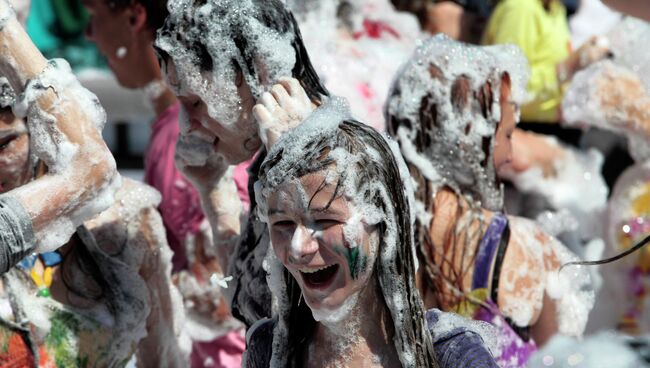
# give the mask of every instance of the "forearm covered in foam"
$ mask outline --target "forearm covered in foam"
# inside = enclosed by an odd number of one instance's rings
[[[206,190],[200,190],[202,206],[211,226],[213,235],[213,242],[223,270],[227,270],[227,263],[235,244],[240,240],[242,207],[232,175],[233,171],[231,167],[213,188]]]
[[[18,23],[8,3],[0,0],[0,74],[7,77],[18,98],[14,106],[14,112],[18,116],[27,118],[31,139],[32,153],[48,167],[48,175],[6,194],[19,202],[31,220],[34,233],[40,250],[53,249],[63,244],[80,224],[110,206],[114,192],[119,185],[119,178],[116,174],[115,163],[99,133],[106,117],[94,96],[81,87],[65,61],[47,62]]]

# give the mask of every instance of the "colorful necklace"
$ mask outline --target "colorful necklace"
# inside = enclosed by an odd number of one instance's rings
[[[62,255],[57,251],[52,252],[48,252],[40,254],[34,253],[24,258],[17,266],[29,273],[32,279],[38,288],[36,295],[40,297],[51,297],[50,289],[49,289],[52,283],[52,276],[54,267],[62,262]],[[38,272],[35,266],[36,262],[39,258],[44,268],[42,273]]]

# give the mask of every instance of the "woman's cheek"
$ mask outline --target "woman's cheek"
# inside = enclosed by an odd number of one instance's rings
[[[277,257],[286,265],[288,252],[291,246],[292,240],[294,235],[296,231],[296,227],[290,226],[292,227],[283,227],[271,228],[270,236],[273,247]]]
[[[286,265],[286,241],[284,240],[285,236],[280,233],[276,231],[271,231],[271,243],[277,258],[284,264]]]
[[[344,248],[349,246],[348,241],[345,237],[342,225],[337,225],[321,231],[317,233],[317,237],[321,243],[337,248]]]

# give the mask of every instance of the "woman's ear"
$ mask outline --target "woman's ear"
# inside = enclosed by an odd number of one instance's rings
[[[134,33],[141,32],[148,28],[147,20],[148,18],[147,11],[142,4],[136,2],[127,9],[129,18],[129,22],[131,29]]]
[[[511,80],[510,76],[508,72],[504,72],[501,76],[501,78],[500,99],[508,101],[511,95]]]

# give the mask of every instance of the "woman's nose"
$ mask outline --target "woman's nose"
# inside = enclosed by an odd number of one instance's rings
[[[318,251],[318,242],[311,231],[301,224],[296,229],[291,240],[290,252],[289,253],[291,257],[297,261],[304,261],[308,262],[313,255]]]

